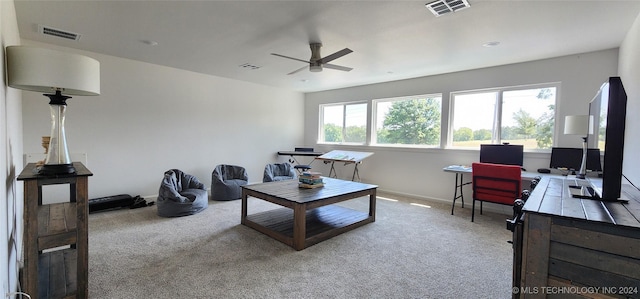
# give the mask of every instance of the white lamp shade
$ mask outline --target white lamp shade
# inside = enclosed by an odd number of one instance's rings
[[[593,116],[589,115],[572,115],[570,116],[566,116],[565,119],[564,134],[575,135],[584,135],[593,134]]]
[[[6,52],[7,77],[9,86],[14,88],[45,93],[60,90],[62,94],[71,95],[91,96],[100,94],[100,65],[98,61],[86,56],[58,51],[49,49],[25,46],[7,46]]]

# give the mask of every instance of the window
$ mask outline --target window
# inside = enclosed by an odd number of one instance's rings
[[[383,145],[420,146],[436,147],[440,147],[441,127],[441,95],[421,95],[417,96],[395,98],[374,100],[374,118],[373,125],[372,144]]]
[[[474,92],[452,93],[452,119],[451,124],[452,136],[450,146],[455,147],[478,148],[481,143],[506,143],[523,145],[525,149],[548,149],[552,147],[553,142],[554,120],[557,86],[548,84],[541,86],[478,91]]]
[[[320,105],[321,121],[321,131],[319,135],[319,142],[324,143],[342,143],[365,144],[366,140],[367,114],[367,103],[349,103],[345,104]]]

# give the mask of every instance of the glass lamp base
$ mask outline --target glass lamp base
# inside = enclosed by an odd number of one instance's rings
[[[40,170],[40,174],[45,175],[53,175],[68,174],[72,174],[76,172],[76,171],[72,164],[46,164],[42,166]]]
[[[587,151],[587,137],[583,137],[583,153],[582,160],[579,172],[576,176],[576,178],[581,179],[585,179],[586,177],[586,171]]]
[[[70,98],[70,97],[62,95],[60,90],[56,90],[56,94],[45,94],[50,100],[49,104],[51,115],[51,131],[46,159],[45,162],[40,171],[41,174],[46,175],[71,174],[75,173],[76,171],[72,164],[67,146],[64,124],[65,122],[66,100]]]

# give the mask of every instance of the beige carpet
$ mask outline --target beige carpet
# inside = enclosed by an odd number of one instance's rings
[[[511,298],[512,247],[507,241],[512,237],[503,224],[506,216],[492,214],[476,215],[476,223],[470,223],[470,205],[463,209],[456,207],[456,215],[450,215],[450,206],[418,200],[402,199],[395,201],[384,200],[391,195],[378,194],[376,221],[298,252],[250,228],[240,225],[241,201],[210,202],[209,208],[197,215],[179,218],[161,218],[156,215],[156,207],[117,210],[90,214],[89,221],[89,292],[91,298]],[[249,214],[273,208],[271,204],[250,198]],[[369,199],[363,198],[341,204],[366,212]],[[412,205],[412,201],[429,207]]]

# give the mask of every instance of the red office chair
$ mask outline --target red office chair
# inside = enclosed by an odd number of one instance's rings
[[[513,206],[516,199],[521,198],[522,191],[521,186],[521,170],[520,166],[485,163],[472,163],[472,185],[473,193],[472,216],[472,222],[474,221],[475,211],[475,205],[476,201],[480,201],[480,212],[482,215],[482,202],[488,202]]]

